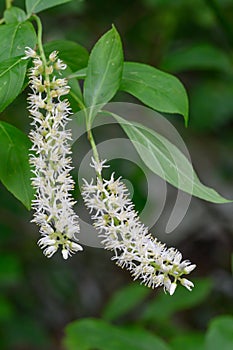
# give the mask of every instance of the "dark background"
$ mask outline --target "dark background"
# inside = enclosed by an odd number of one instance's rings
[[[69,3],[44,12],[40,15],[44,26],[44,42],[59,39],[76,41],[90,50],[99,37],[114,23],[122,38],[126,60],[146,63],[178,76],[186,87],[190,103],[190,125],[186,130],[181,116],[166,116],[177,129],[184,140],[190,152],[194,166],[204,183],[215,188],[227,198],[233,198],[233,127],[233,81],[232,58],[233,32],[233,2],[229,0],[214,1],[208,0],[144,0],[108,1],[102,0],[88,1],[82,0]],[[46,259],[36,244],[38,237],[38,230],[30,221],[32,216],[1,184],[0,211],[0,335],[2,349],[61,349],[61,340],[64,328],[69,322],[79,318],[91,316],[99,317],[105,304],[115,290],[132,281],[128,273],[120,269],[110,260],[111,254],[101,249],[85,247],[85,253],[79,253],[64,262],[58,253],[51,259]],[[231,271],[231,262],[233,223],[232,204],[217,205],[194,199],[183,222],[170,236],[163,233],[164,225],[170,210],[169,202],[165,207],[162,217],[155,229],[159,234],[160,239],[176,246],[184,256],[197,264],[197,268],[193,275],[200,277],[210,277],[213,281],[213,291],[211,296],[195,317],[195,323],[187,316],[187,323],[196,329],[204,330],[209,320],[216,315],[233,312],[233,285]],[[142,189],[146,181],[145,174],[134,164],[128,166],[125,161],[119,159],[112,163],[112,169],[130,181],[134,187],[134,197],[136,208],[140,211],[145,203],[147,193]],[[24,94],[2,113],[1,118],[27,132],[29,128],[28,116]],[[118,135],[119,130],[109,131],[97,129],[96,134],[98,140],[105,140],[109,134]],[[115,99],[139,103],[126,95],[120,94]],[[175,197],[176,191],[169,187],[171,202]],[[216,51],[200,51],[203,46]],[[21,1],[14,1],[15,6],[23,6]],[[4,1],[0,2],[0,13],[4,8]],[[150,297],[156,297],[156,292],[152,291]],[[85,212],[79,215],[85,217]]]

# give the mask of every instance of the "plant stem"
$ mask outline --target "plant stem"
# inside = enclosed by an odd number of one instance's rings
[[[89,120],[85,106],[79,97],[72,93],[71,92],[71,96],[77,101],[79,105],[84,111],[86,119],[87,132],[87,136],[89,141],[92,148],[94,158],[97,163],[101,162],[100,161],[97,149],[93,135],[90,127],[87,121]],[[41,58],[43,62],[45,69],[45,78],[48,83],[49,83],[49,77],[47,73],[46,74],[46,69],[47,63],[43,47],[42,40],[42,25],[41,21],[39,17],[35,15],[34,14],[31,18],[36,20],[38,31],[38,46],[40,53]],[[101,174],[97,174],[97,176],[101,178]]]
[[[216,0],[205,0],[205,1],[214,14],[225,34],[231,46],[232,45],[233,47],[233,29],[230,22],[227,19],[218,3],[217,4]]]
[[[10,9],[12,6],[13,0],[6,0],[6,9]]]
[[[86,122],[87,136],[90,143],[93,151],[93,155],[96,161],[99,162],[99,157],[97,149],[92,132],[91,133],[91,128],[88,123],[88,116],[85,105],[84,104],[80,98],[75,94],[71,91],[70,94],[76,101],[81,109],[84,111]]]
[[[87,109],[84,109],[85,117],[86,121],[87,137],[92,149],[93,155],[94,158],[97,163],[100,163],[100,160],[96,144],[91,130],[91,126],[88,121],[90,119],[88,115]],[[102,177],[100,173],[96,172],[97,177],[102,181]]]
[[[6,0],[5,3],[5,5],[6,9],[10,9],[12,6],[12,4],[13,0]],[[4,17],[0,19],[0,25],[4,23],[5,23],[5,18]]]
[[[88,139],[90,143],[92,148],[93,154],[95,161],[99,163],[100,161],[97,149],[93,135],[91,129],[87,130]]]
[[[35,20],[37,25],[37,42],[40,54],[44,67],[44,72],[45,82],[47,83],[47,87],[48,99],[50,95],[50,80],[49,75],[47,72],[47,62],[43,47],[42,39],[42,35],[43,31],[42,24],[40,18],[36,15],[34,15],[30,18]]]
[[[78,104],[78,105],[81,109],[85,110],[85,106],[82,101],[76,94],[71,91],[70,90],[70,94],[73,98]]]
[[[44,65],[46,66],[47,64],[45,55],[42,42],[42,24],[40,19],[37,15],[33,15],[31,18],[35,20],[37,24],[37,30],[38,30],[37,32],[38,46],[40,54],[42,60]]]

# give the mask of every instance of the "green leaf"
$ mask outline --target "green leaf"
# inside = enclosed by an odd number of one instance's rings
[[[218,48],[208,44],[201,44],[199,45],[193,45],[189,47],[185,47],[169,54],[170,55],[164,58],[161,64],[161,68],[173,72],[177,72],[196,69],[200,70],[216,70],[224,72],[229,74],[230,71],[232,71],[232,64],[230,59],[226,53]]]
[[[71,69],[67,66],[66,70],[62,72],[61,76],[67,77],[69,80],[68,85],[69,83],[70,89],[69,96],[68,96],[73,113],[75,113],[81,109],[80,102],[80,100],[83,106],[83,98],[81,89],[79,83],[76,79],[68,77],[72,75],[72,73]]]
[[[23,85],[26,72],[27,62],[26,60],[22,60],[21,57],[14,57],[1,62],[0,63],[0,112],[4,110],[18,95],[21,91]]]
[[[79,70],[87,66],[88,62],[88,59],[89,55],[87,50],[82,46],[74,42],[65,40],[57,40],[55,41],[49,42],[44,45],[44,49],[47,56],[48,55],[53,51],[59,51],[59,58],[61,58],[69,67],[73,72],[77,70]]]
[[[186,92],[180,81],[175,77],[169,74],[163,72],[153,67],[141,63],[125,62],[123,66],[122,80],[119,89],[128,92],[136,97],[146,105],[161,112],[172,113],[178,113],[184,116],[186,126],[188,121],[188,100]],[[79,79],[87,79],[87,70],[84,68],[73,73],[72,77]]]
[[[172,349],[173,350],[179,350],[183,349],[188,350],[205,350],[204,341],[204,334],[196,333],[193,333],[189,334],[181,335],[177,336],[171,340],[170,345]]]
[[[120,89],[133,95],[146,105],[158,111],[168,113],[176,113],[181,114],[184,118],[186,126],[188,122],[188,98],[184,87],[180,81],[175,77],[167,73],[161,71],[151,66],[142,63],[126,62],[124,64],[122,80],[120,87]]]
[[[84,100],[86,107],[90,107],[90,120],[94,117],[94,113],[96,113],[96,105],[98,110],[100,105],[106,104],[115,94],[119,88],[122,74],[123,64],[123,54],[121,40],[119,35],[114,26],[113,28],[103,35],[98,41],[91,52],[87,69],[87,74],[84,86]]]
[[[81,69],[75,72],[71,75],[71,78],[75,78],[79,80],[80,78],[80,80],[84,79],[82,80],[86,79],[86,76],[87,70],[88,69],[84,68],[82,69]]]
[[[26,21],[27,17],[25,12],[20,8],[12,6],[4,11],[4,17],[6,24],[17,23]]]
[[[195,281],[195,287],[191,292],[181,286],[178,286],[175,294],[171,298],[167,295],[161,292],[150,302],[141,317],[141,320],[149,322],[154,322],[159,323],[164,322],[168,322],[171,318],[174,313],[190,308],[194,307],[198,305],[205,300],[210,293],[211,289],[211,282],[207,279],[200,280],[196,279]]]
[[[26,10],[29,16],[33,13],[37,13],[49,8],[62,4],[72,1],[70,0],[26,0]]]
[[[215,203],[227,203],[231,201],[224,198],[214,190],[202,184],[195,173],[191,164],[181,151],[167,139],[153,130],[145,127],[138,123],[129,122],[122,118],[112,113],[110,113],[121,125],[127,135],[134,145],[141,158],[148,167],[150,169],[156,174],[177,188],[194,196]]]
[[[65,348],[67,350],[87,350],[91,349],[106,350],[121,350],[125,349],[130,350],[149,350],[153,349],[160,350],[168,350],[170,349],[162,340],[146,331],[139,329],[134,330],[132,329],[125,329],[113,326],[101,320],[93,319],[85,319],[71,323],[67,328],[66,326],[66,335],[64,340]]]
[[[110,301],[105,307],[103,314],[103,318],[109,321],[110,320],[114,320],[122,316],[131,310],[144,300],[146,296],[150,293],[150,290],[146,287],[139,284],[133,283],[116,292],[113,296]]]
[[[211,323],[207,332],[206,337],[205,346],[205,350],[232,350],[233,348],[233,316],[229,316],[225,315],[227,316],[220,316],[214,319]]]
[[[0,112],[4,110],[18,95],[21,91],[23,85],[26,72],[27,61],[21,59],[21,57],[14,57],[1,62],[0,63]]]
[[[82,106],[80,104],[80,100],[83,104],[82,98],[83,100],[82,92],[79,83],[74,79],[70,79],[69,82],[70,89],[69,98],[71,106],[73,113],[75,113],[80,110]]]
[[[24,55],[26,45],[32,48],[35,47],[37,40],[34,28],[31,23],[27,21],[23,23],[13,23],[0,26],[0,40],[1,44],[0,57],[0,61],[17,56]]]
[[[18,199],[23,203],[28,210],[30,209],[34,193],[32,188],[30,179],[32,175],[30,169],[28,158],[28,154],[31,143],[25,134],[15,127],[9,124],[4,122],[0,122],[0,180],[9,191]]]

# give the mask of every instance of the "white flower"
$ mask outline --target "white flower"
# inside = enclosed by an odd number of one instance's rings
[[[36,58],[37,56],[36,50],[35,52],[32,48],[28,47],[25,47],[25,56],[21,59]]]
[[[38,245],[43,249],[46,256],[50,257],[61,248],[61,252],[64,259],[66,259],[72,254],[83,249],[79,244],[75,243],[79,229],[78,217],[73,210],[74,201],[70,192],[74,187],[74,182],[69,173],[72,168],[70,154],[71,154],[70,141],[72,139],[70,130],[66,130],[66,125],[69,120],[69,116],[71,113],[68,100],[60,98],[69,92],[69,88],[66,79],[57,79],[53,72],[57,70],[65,69],[65,65],[62,61],[58,59],[56,51],[52,52],[46,65],[33,49],[27,48],[25,49],[26,58],[33,57],[33,65],[29,72],[29,83],[33,93],[28,96],[30,117],[32,118],[31,126],[34,128],[30,131],[29,136],[32,142],[31,154],[29,155],[33,173],[32,184],[36,191],[35,198],[32,203],[32,206],[35,211],[33,222],[40,226],[40,232],[42,236],[38,241]]]
[[[109,167],[109,165],[105,165],[105,164],[107,160],[105,160],[98,162],[95,161],[93,157],[92,159],[92,163],[91,161],[90,165],[93,169],[94,168],[97,174],[101,174],[102,169],[105,168]]]
[[[180,281],[182,285],[186,287],[187,289],[191,291],[194,286],[194,284],[192,282],[185,278],[182,278]]]
[[[142,283],[153,288],[163,285],[165,290],[171,295],[175,292],[177,285],[178,281],[190,291],[193,286],[192,282],[181,277],[192,271],[196,267],[186,260],[182,262],[182,254],[174,248],[168,248],[163,244],[149,234],[148,228],[143,225],[140,220],[129,197],[128,191],[120,179],[114,179],[114,173],[109,180],[102,179],[101,172],[103,166],[106,162],[96,162],[92,160],[92,167],[94,167],[98,175],[95,184],[93,180],[89,184],[85,179],[82,194],[86,205],[92,215],[94,221],[94,225],[102,239],[102,243],[105,248],[114,252],[113,258],[119,266],[127,268],[135,279],[141,279]]]

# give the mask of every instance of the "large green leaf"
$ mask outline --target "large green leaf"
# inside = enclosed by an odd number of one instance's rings
[[[170,349],[162,340],[146,331],[139,329],[123,329],[109,324],[101,320],[93,319],[84,319],[72,323],[66,327],[66,335],[64,340],[65,348],[67,350],[87,350],[91,349],[106,350],[149,350],[153,349],[158,350],[168,350]]]
[[[145,299],[146,296],[150,293],[150,289],[146,287],[139,284],[133,283],[116,292],[110,300],[105,307],[102,317],[107,320],[114,320],[122,316],[126,313],[133,309],[136,306]]]
[[[168,113],[178,113],[183,115],[186,125],[188,121],[188,98],[184,87],[180,81],[175,77],[167,73],[161,71],[151,66],[142,63],[125,62],[124,65],[122,80],[120,87],[120,89],[133,95],[146,105],[158,111]]]
[[[178,72],[186,70],[190,70],[194,69],[216,70],[222,71],[229,74],[233,67],[230,59],[226,53],[218,48],[208,44],[202,44],[198,45],[194,45],[187,47],[185,47],[169,54],[170,55],[164,58],[161,64],[161,68],[172,72]]]
[[[59,51],[59,58],[61,58],[69,67],[73,72],[77,70],[79,70],[87,66],[88,62],[88,59],[89,55],[87,50],[82,46],[74,42],[65,40],[58,40],[50,42],[49,42],[44,45],[44,49],[46,54],[48,55],[53,51]]]
[[[23,55],[25,50],[25,46],[30,46],[28,47],[34,48],[37,40],[34,28],[31,23],[27,21],[23,23],[13,23],[0,26],[0,40],[1,44],[0,55],[0,62],[8,58],[11,58],[17,56]]]
[[[14,57],[1,62],[0,63],[0,112],[4,110],[18,95],[21,91],[23,85],[26,72],[27,62],[26,60],[22,60],[21,57]]]
[[[62,4],[72,1],[70,0],[26,0],[26,10],[29,16],[33,13],[37,13],[46,9]]]
[[[169,113],[178,113],[184,116],[186,126],[188,122],[188,100],[186,92],[180,81],[175,77],[169,74],[163,72],[153,67],[140,63],[124,62],[123,67],[122,80],[119,89],[128,92],[136,97],[146,105],[158,111]],[[73,73],[72,77],[79,79],[87,79],[87,69],[83,68]]]
[[[97,108],[106,103],[113,97],[119,88],[122,74],[123,64],[123,54],[121,40],[117,31],[114,26],[113,28],[103,35],[98,41],[91,52],[87,69],[87,74],[84,85],[84,100],[86,107],[90,107],[90,120],[92,119]]]
[[[152,171],[174,186],[194,196],[215,203],[226,203],[231,201],[224,198],[213,189],[210,188],[201,183],[193,169],[192,165],[180,150],[167,139],[153,130],[145,127],[138,123],[129,122],[122,118],[112,113],[111,113],[121,125],[127,135],[134,145],[137,151],[144,162]]]
[[[15,23],[23,22],[25,21],[27,17],[25,12],[20,8],[12,6],[4,11],[4,17],[6,24]]]
[[[225,315],[227,316],[220,316],[216,318],[211,322],[210,326],[206,335],[205,350],[232,350],[233,348],[233,316],[228,315],[230,316]]]
[[[28,159],[28,155],[29,149],[31,144],[27,136],[15,127],[9,124],[4,122],[0,122],[0,179],[7,189],[18,199],[24,204],[27,209],[30,209],[32,197],[33,199],[33,192],[30,179],[32,175],[30,169]]]

